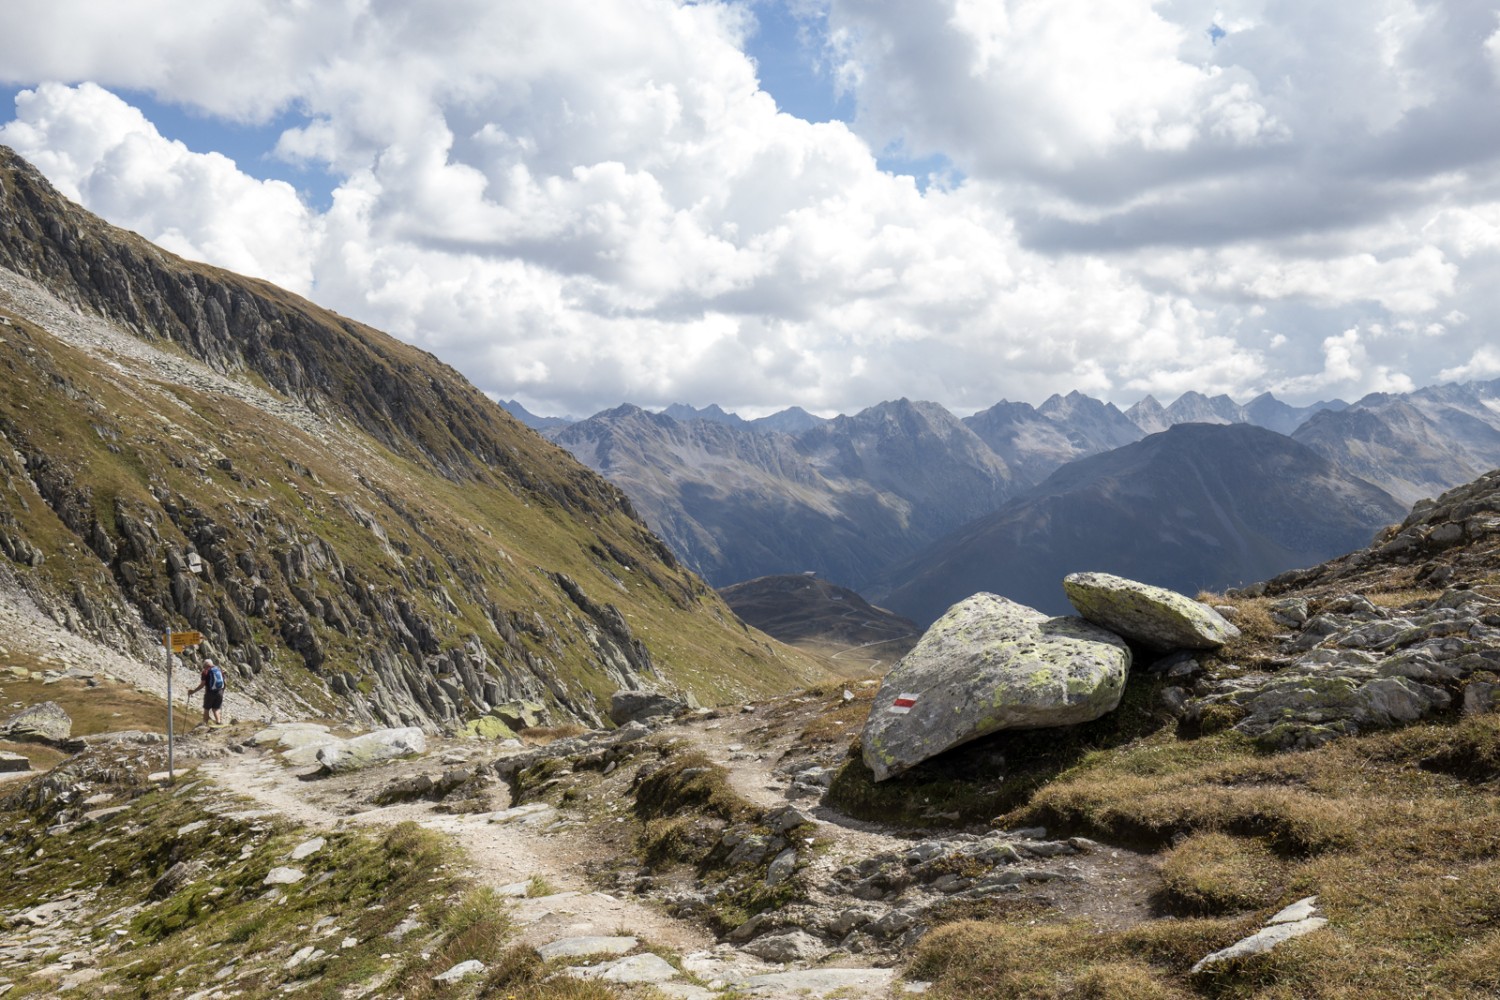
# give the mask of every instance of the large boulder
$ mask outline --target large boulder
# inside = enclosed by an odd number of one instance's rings
[[[1176,592],[1104,573],[1082,572],[1068,575],[1062,583],[1067,597],[1081,616],[1094,624],[1156,650],[1217,648],[1239,635],[1239,630],[1213,609]]]
[[[947,749],[1000,730],[1056,727],[1091,721],[1113,710],[1120,700],[1131,660],[1129,649],[1119,637],[1077,618],[1055,618],[993,594],[979,593],[949,609],[884,679],[862,733],[863,757],[879,782]]]
[[[317,750],[316,760],[329,773],[340,773],[365,768],[388,760],[424,753],[426,748],[424,734],[419,728],[410,727],[375,731],[352,739],[323,746]]]
[[[661,693],[642,691],[618,690],[611,697],[609,717],[617,726],[623,726],[631,722],[644,722],[658,718],[668,718],[686,709],[686,704]]]
[[[38,742],[50,744],[59,744],[67,742],[71,735],[71,719],[63,708],[55,702],[47,701],[21,710],[0,723],[0,738],[18,742]]]

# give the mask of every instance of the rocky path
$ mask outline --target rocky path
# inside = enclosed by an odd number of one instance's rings
[[[539,800],[512,808],[504,785],[493,785],[482,812],[446,813],[427,800],[383,807],[371,805],[377,791],[422,774],[437,779],[443,768],[496,769],[495,751],[470,742],[441,745],[423,757],[354,774],[310,780],[268,752],[253,749],[206,763],[206,773],[264,806],[317,830],[345,824],[384,825],[410,820],[452,837],[466,852],[474,879],[512,898],[521,937],[548,958],[594,956],[571,971],[623,984],[650,983],[669,996],[703,1000],[730,989],[735,995],[780,998],[844,995],[899,997],[914,986],[897,979],[895,968],[946,906],[980,904],[996,896],[1032,900],[1066,917],[1086,917],[1102,927],[1124,927],[1149,917],[1148,894],[1157,881],[1148,858],[1083,840],[1049,840],[1045,830],[930,833],[918,838],[842,815],[821,801],[848,743],[827,716],[830,698],[789,697],[751,710],[700,714],[660,727],[657,742],[681,744],[723,766],[733,790],[761,809],[774,830],[782,815],[799,831],[791,843],[767,844],[764,859],[778,852],[793,857],[802,889],[795,901],[752,917],[718,942],[701,923],[669,916],[662,904],[671,899],[676,913],[707,915],[714,902],[714,884],[664,880],[659,872],[630,865],[628,839],[610,838],[608,814],[623,801],[626,785],[578,785],[573,801],[584,808],[560,810]],[[568,774],[584,760],[558,743],[549,755]],[[833,739],[804,739],[810,723],[833,725]],[[610,800],[601,810],[587,808],[590,787]]]
[[[869,997],[903,994],[892,969],[768,962],[716,940],[701,924],[671,917],[646,899],[595,890],[584,875],[585,864],[601,850],[583,824],[544,804],[527,805],[469,814],[441,813],[427,801],[375,807],[368,802],[371,792],[392,779],[390,769],[311,781],[269,753],[251,750],[204,761],[199,770],[222,786],[315,831],[347,825],[380,826],[410,820],[451,837],[466,852],[474,879],[511,898],[521,938],[548,958],[628,952],[624,957],[576,967],[574,972],[621,984],[649,983],[668,996],[697,1000],[735,989],[736,995],[772,998],[814,997],[852,990]],[[711,754],[734,756],[736,783],[744,790],[772,784],[775,778],[755,758],[737,755],[703,726],[684,726],[682,731]],[[835,854],[840,859],[898,842],[895,838],[851,832]],[[464,749],[436,753],[407,766],[467,763],[470,755]],[[771,788],[762,787],[753,799],[763,804],[782,802]],[[680,956],[681,971],[660,956]]]

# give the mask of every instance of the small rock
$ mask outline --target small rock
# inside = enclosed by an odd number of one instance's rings
[[[457,964],[444,972],[433,977],[435,982],[450,983],[457,982],[468,976],[482,974],[487,970],[487,966],[482,962],[476,959],[472,959]]]
[[[295,884],[306,878],[305,872],[291,867],[274,867],[267,875],[261,884],[266,885],[286,885]]]
[[[765,883],[768,886],[776,886],[792,876],[795,870],[797,859],[797,853],[795,849],[789,847],[778,854],[772,861],[768,867]]]
[[[302,860],[316,853],[324,847],[326,842],[324,838],[318,837],[298,845],[291,853],[291,860]]]

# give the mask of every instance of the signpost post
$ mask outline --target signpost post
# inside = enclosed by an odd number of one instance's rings
[[[174,632],[170,628],[165,632],[164,644],[166,651],[168,715],[167,726],[169,756],[168,761],[168,783],[175,782],[174,765],[174,714],[175,706],[173,692],[173,654],[182,652],[191,647],[201,643],[203,637],[199,631],[188,631]]]

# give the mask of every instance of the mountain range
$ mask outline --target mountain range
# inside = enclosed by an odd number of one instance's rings
[[[1055,499],[1065,484],[1077,484],[1094,502],[1070,501],[1073,517],[1102,525],[1159,519],[1162,511],[1121,512],[1120,504],[1157,496],[1151,489],[1128,494],[1082,486],[1081,478],[1048,479],[1068,465],[1125,448],[1184,424],[1221,428],[1195,445],[1225,450],[1225,460],[1253,467],[1265,458],[1265,438],[1221,433],[1225,427],[1257,428],[1306,448],[1328,463],[1314,477],[1322,485],[1344,484],[1325,497],[1294,489],[1275,508],[1291,521],[1326,522],[1327,530],[1281,540],[1261,534],[1220,537],[1190,573],[1185,564],[1163,576],[1200,586],[1225,586],[1327,558],[1341,546],[1364,540],[1402,505],[1441,492],[1500,464],[1500,380],[1439,386],[1402,394],[1373,394],[1351,404],[1335,399],[1296,408],[1265,392],[1246,403],[1189,391],[1165,407],[1149,396],[1126,411],[1078,392],[1053,396],[1038,406],[1007,400],[961,419],[934,403],[900,399],[830,420],[795,409],[748,421],[715,405],[699,408],[678,404],[657,415],[628,405],[543,432],[626,491],[647,521],[692,568],[718,587],[761,576],[810,571],[891,603],[892,609],[925,622],[933,612],[920,580],[940,571],[939,552],[957,553],[980,537],[978,521],[1004,511],[1023,525],[1039,510],[1033,490]],[[1181,500],[1172,506],[1188,520],[1210,521],[1237,503],[1234,494],[1198,493],[1202,508]],[[1069,561],[1072,570],[1127,564],[1118,541],[1101,538],[1092,563]],[[963,579],[996,587],[1014,585],[1015,574],[998,571],[980,577],[963,571]],[[1297,502],[1333,508],[1296,511]],[[1085,550],[1059,545],[1082,559]]]

